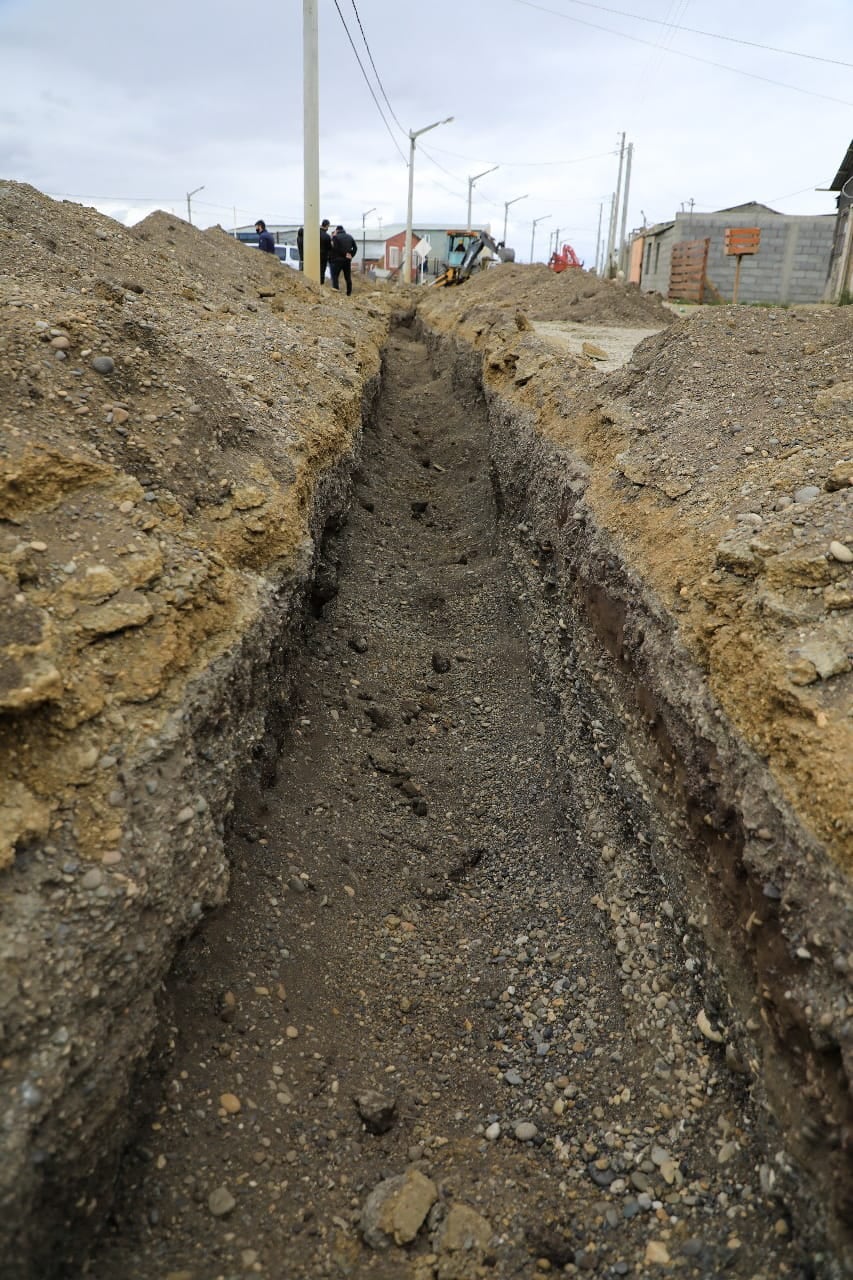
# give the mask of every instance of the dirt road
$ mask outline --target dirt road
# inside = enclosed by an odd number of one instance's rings
[[[233,825],[231,900],[187,943],[171,982],[162,1051],[163,1079],[139,1097],[139,1139],[125,1162],[117,1212],[85,1274],[96,1280],[203,1280],[256,1274],[279,1280],[335,1276],[456,1280],[548,1274],[770,1278],[832,1273],[792,1233],[785,1157],[703,1006],[701,958],[687,953],[643,841],[613,795],[607,769],[608,725],[587,718],[579,702],[575,724],[560,719],[527,643],[533,602],[522,559],[513,564],[490,482],[484,412],[429,369],[425,349],[403,328],[388,345],[385,387],[377,421],[368,431],[350,519],[330,540],[291,715],[282,689],[281,753],[274,779],[269,751],[250,771]]]

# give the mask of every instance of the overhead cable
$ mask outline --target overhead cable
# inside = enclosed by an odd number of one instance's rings
[[[475,157],[467,156],[430,144],[430,149],[446,155],[450,155],[476,163],[492,163],[505,168],[518,167],[535,168],[574,165],[618,154],[617,150],[612,148],[607,151],[588,156],[572,159],[552,161],[528,161],[524,162],[485,158],[481,156]]]
[[[622,31],[584,20],[535,2],[535,0],[514,0],[514,3],[578,24],[654,48],[664,49],[668,53],[684,58],[802,94],[848,106],[853,106],[853,102],[813,91],[752,72],[733,67],[725,64],[648,40]]]
[[[337,0],[334,1],[335,6],[365,82],[382,120],[397,151],[404,163],[408,164],[406,157],[399,145],[384,114],[368,77]]]
[[[395,113],[385,90],[371,51],[361,20],[355,1],[351,0],[352,6],[355,13],[361,35],[382,96],[394,121],[405,135],[407,131],[401,123]]]
[[[681,32],[741,45],[783,55],[845,67],[853,67],[853,63],[807,52],[783,48],[720,33],[710,32],[682,25],[676,22],[649,17],[596,3],[592,0],[567,0],[567,3],[576,4],[599,11],[635,20],[665,27],[674,32]]]

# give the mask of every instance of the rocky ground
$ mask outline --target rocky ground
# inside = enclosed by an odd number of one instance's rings
[[[4,1277],[88,1274],[197,1280],[242,1274],[456,1277],[547,1273],[842,1276],[850,1271],[850,833],[853,405],[851,309],[708,308],[680,321],[656,299],[580,272],[500,266],[453,290],[380,289],[359,278],[349,300],[230,240],[159,213],[133,229],[6,182],[0,186],[0,728],[0,923]],[[114,1215],[97,1249],[88,1240],[113,1199],[115,1155],[132,1132]],[[190,933],[160,1006],[156,999],[179,945]],[[155,1037],[158,1070],[140,1082]],[[348,521],[350,470],[362,455]]]
[[[566,735],[552,703],[531,681],[525,582],[501,554],[488,471],[483,410],[428,367],[424,349],[403,331],[390,342],[380,419],[367,436],[352,517],[327,551],[337,570],[337,591],[312,628],[276,786],[248,788],[235,815],[232,902],[187,945],[174,976],[163,1094],[149,1095],[143,1138],[128,1165],[114,1224],[86,1274],[95,1277],[333,1276],[502,1277],[542,1274],[806,1276],[811,1254],[793,1237],[787,1196],[797,1194],[778,1135],[751,1103],[737,1061],[727,1064],[721,1030],[704,1010],[700,961],[681,946],[681,929],[637,837],[608,794],[607,773],[582,715]]]

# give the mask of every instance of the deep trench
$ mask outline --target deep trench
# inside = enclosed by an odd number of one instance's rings
[[[500,482],[490,460],[486,408],[476,382],[430,358],[415,329],[400,327],[388,341],[380,402],[365,435],[350,511],[329,527],[300,647],[290,655],[289,683],[256,691],[271,700],[267,734],[245,774],[230,825],[231,896],[184,945],[162,997],[162,1032],[149,1073],[133,1099],[135,1137],[123,1160],[112,1215],[80,1271],[96,1280],[201,1280],[255,1273],[284,1280],[337,1275],[452,1280],[545,1274],[652,1275],[671,1265],[681,1276],[841,1276],[845,1265],[823,1242],[823,1229],[762,1090],[753,1087],[742,1046],[709,1040],[696,1024],[701,1009],[712,1027],[733,1019],[737,1000],[704,947],[689,903],[702,889],[696,831],[685,809],[680,836],[690,853],[678,884],[659,847],[665,838],[646,800],[621,722],[602,692],[619,674],[622,620],[603,585],[584,602],[587,632],[576,630],[554,569],[555,547],[524,523],[524,493]],[[438,1205],[406,1247],[365,1244],[363,1208],[377,1183],[415,1168],[435,1183]],[[484,1217],[492,1238],[454,1252],[440,1226],[460,1204]],[[681,753],[647,698],[644,716],[675,794]],[[372,1088],[393,1108],[387,1126],[367,1120],[353,1100]],[[720,839],[717,854],[732,861],[732,841]]]

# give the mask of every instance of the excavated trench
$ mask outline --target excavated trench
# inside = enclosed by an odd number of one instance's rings
[[[849,1157],[843,1139],[848,1093],[837,1044],[815,1042],[813,1010],[803,1012],[786,932],[795,895],[781,880],[782,852],[796,844],[813,877],[819,858],[755,760],[729,730],[675,636],[672,621],[585,510],[583,472],[496,399],[485,403],[474,356],[408,324],[390,335],[380,401],[366,429],[350,507],[332,500],[301,639],[294,623],[272,672],[255,680],[241,715],[267,714],[228,825],[231,896],[186,942],[161,997],[155,1063],[133,1092],[132,1140],[121,1165],[112,1213],[95,1246],[83,1224],[95,1206],[78,1197],[70,1231],[35,1233],[4,1274],[199,1280],[255,1274],[273,1277],[366,1276],[447,1280],[547,1274],[840,1277],[849,1274]]]

